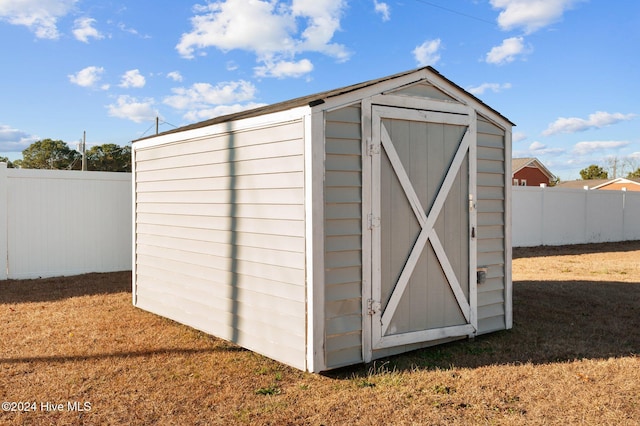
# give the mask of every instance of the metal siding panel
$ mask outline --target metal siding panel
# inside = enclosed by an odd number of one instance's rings
[[[179,269],[182,265],[176,262],[156,257],[140,255],[138,263],[139,274],[155,280],[170,280],[180,283],[187,283],[195,287],[217,286],[229,289],[228,283],[232,280],[232,275],[229,271],[193,265],[188,268]],[[237,289],[256,291],[265,288],[269,289],[269,295],[284,299],[290,299],[296,301],[303,300],[305,295],[305,289],[295,284],[291,284],[280,281],[274,281],[257,277],[242,275],[237,274],[236,279]]]
[[[196,188],[200,190],[218,190],[227,189],[232,184],[230,176],[223,176],[183,180],[170,180],[139,182],[137,184],[137,190],[141,192],[153,192],[187,190],[192,190]],[[296,172],[284,173],[239,176],[235,176],[233,184],[236,189],[241,189],[290,188],[300,184],[303,179],[303,172]]]
[[[194,153],[187,155],[166,157],[147,161],[139,161],[136,168],[137,172],[143,172],[149,170],[171,170],[183,167],[190,167],[202,165],[225,164],[231,161],[237,162],[259,158],[274,158],[293,155],[303,155],[300,139],[294,139],[285,141],[242,147],[235,146],[232,148],[226,147],[223,149]]]
[[[361,307],[360,298],[358,297],[353,299],[339,300],[327,301],[326,306],[326,318],[329,319],[337,317],[347,316],[352,315],[361,315]]]
[[[478,115],[478,205],[478,266],[489,268],[487,282],[478,286],[478,333],[480,334],[505,328],[505,311],[504,290],[506,285],[505,280],[505,244],[511,244],[505,240],[505,173],[506,167],[505,160],[505,131],[499,127]]]
[[[231,211],[232,205],[228,203],[211,204],[195,203],[148,203],[137,205],[137,213],[143,213],[173,215],[186,215],[214,217],[225,217]],[[304,206],[297,204],[246,204],[235,205],[236,213],[236,217],[240,218],[255,219],[288,220],[298,220],[304,212]]]
[[[360,219],[361,215],[361,204],[353,202],[355,203],[339,203],[331,204],[327,203],[325,206],[325,213],[327,218],[332,219]],[[356,234],[360,234],[361,230],[359,228]]]
[[[137,213],[137,224],[149,224],[211,230],[233,231],[239,233],[244,232],[269,235],[282,235],[298,237],[304,237],[304,222],[301,220],[292,220],[288,219],[284,220],[251,218],[241,218],[235,222],[229,217],[220,217],[193,215],[180,215],[145,213]]]
[[[228,232],[217,230],[188,228],[180,227],[140,224],[136,227],[138,236],[148,235],[170,237],[185,239],[193,241],[228,244]],[[243,233],[237,237],[237,246],[282,250],[294,252],[304,252],[304,237],[293,237],[281,235],[255,234],[253,233]]]
[[[166,181],[184,179],[193,179],[215,177],[226,177],[230,176],[230,170],[229,163],[221,163],[210,165],[200,165],[178,168],[169,170],[165,169],[136,172],[136,182],[161,181]],[[233,177],[248,175],[258,175],[280,173],[300,172],[304,170],[303,160],[303,156],[295,154],[287,157],[263,158],[258,158],[234,163]]]
[[[439,100],[455,101],[455,99],[440,90],[434,86],[428,83],[424,82],[419,82],[421,83],[411,85],[403,88],[399,90],[394,91],[391,93],[405,95],[414,97],[438,99]]]
[[[339,284],[331,286],[331,288],[327,290],[327,295],[332,296],[332,299],[326,299],[328,302],[336,300],[341,300],[352,299],[361,297],[361,282],[353,282],[351,283]]]
[[[150,160],[196,154],[216,150],[221,150],[228,149],[230,132],[217,133],[190,140],[181,140],[163,145],[146,148],[136,149],[136,160],[137,164],[143,163]],[[267,144],[273,142],[285,141],[301,137],[303,133],[303,125],[301,120],[284,123],[279,123],[276,125],[253,129],[233,132],[233,146],[239,148],[247,146]]]
[[[334,269],[327,268],[326,273],[326,283],[329,292],[329,286],[340,284],[346,284],[356,282],[361,282],[362,276],[360,267],[347,267],[343,268],[332,268]],[[330,300],[330,295],[327,295],[327,300]]]
[[[249,190],[235,189],[211,191],[190,190],[176,191],[156,192],[146,193],[138,192],[138,203],[142,204],[149,203],[176,203],[181,204],[185,203],[218,204],[228,204],[232,198],[234,203],[239,204],[249,203],[256,204],[295,204],[300,205],[300,201],[304,195],[304,188],[279,188],[277,189],[265,189]]]
[[[479,320],[479,330],[478,334],[484,334],[497,331],[504,330],[506,327],[504,315],[499,315],[497,316],[484,318],[481,320]]]
[[[325,315],[326,339],[325,344],[326,364],[329,369],[362,361],[361,336],[361,288],[362,270],[361,235],[362,231],[361,206],[362,191],[361,162],[361,140],[360,107],[350,106],[326,113],[326,119],[325,196],[325,280],[327,285],[325,291]]]
[[[167,145],[144,148],[136,152],[137,186],[136,222],[138,235],[136,247],[137,306],[192,326],[299,368],[305,368],[305,237],[303,124],[299,121],[252,130],[208,136],[194,141],[180,141]]]

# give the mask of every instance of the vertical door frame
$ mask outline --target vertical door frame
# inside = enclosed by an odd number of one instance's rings
[[[374,292],[375,280],[379,281],[381,265],[373,259],[380,259],[380,232],[372,232],[373,227],[378,227],[380,206],[380,190],[374,190],[375,183],[372,178],[380,174],[380,159],[374,161],[374,157],[380,153],[382,147],[378,146],[381,138],[374,126],[379,120],[374,119],[374,109],[391,112],[391,118],[405,118],[401,116],[394,117],[393,111],[402,112],[397,108],[409,108],[408,115],[419,116],[423,122],[440,122],[444,116],[451,118],[458,114],[452,121],[457,122],[463,121],[468,130],[464,138],[469,138],[469,145],[466,151],[468,156],[469,190],[469,310],[468,325],[452,328],[451,333],[461,336],[467,335],[472,336],[477,332],[477,278],[476,274],[477,252],[477,220],[476,205],[477,191],[476,177],[477,119],[475,109],[463,104],[393,95],[379,95],[362,101],[362,133],[363,137],[362,148],[362,225],[363,285],[362,289],[363,331],[362,341],[363,359],[366,363],[372,360],[375,343],[373,321],[381,307],[379,302],[375,301]],[[446,332],[444,336],[440,331],[422,333],[428,340],[449,337]],[[397,345],[407,344],[399,340]],[[463,115],[466,119],[459,120]]]

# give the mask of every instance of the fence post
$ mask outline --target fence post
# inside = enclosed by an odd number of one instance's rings
[[[0,280],[6,280],[8,275],[7,267],[8,251],[8,187],[7,164],[3,162],[0,162]]]

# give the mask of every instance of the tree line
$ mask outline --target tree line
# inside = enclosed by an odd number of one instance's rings
[[[64,142],[60,140],[44,139],[32,143],[29,147],[22,151],[23,158],[12,162],[7,157],[0,157],[0,162],[6,162],[8,168],[43,169],[72,170],[82,170],[82,155],[79,151],[72,149]],[[131,172],[131,147],[108,143],[94,146],[85,151],[87,167],[88,171]]]
[[[593,164],[579,171],[581,177],[583,180],[600,179],[609,179],[609,172],[604,168],[598,165]],[[640,166],[634,171],[629,172],[626,176],[626,178],[631,179],[636,178],[640,178]],[[614,168],[613,178],[617,178],[616,168]]]

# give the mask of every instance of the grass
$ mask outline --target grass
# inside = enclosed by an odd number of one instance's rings
[[[515,249],[514,253],[514,329],[435,347],[319,375],[303,373],[229,343],[132,307],[128,272],[48,279],[0,282],[0,323],[3,329],[0,344],[0,395],[3,401],[36,402],[36,411],[0,411],[0,425],[93,424],[169,425],[248,424],[254,425],[433,424],[563,425],[567,424],[640,425],[640,242],[556,248]],[[77,404],[90,410],[70,410],[67,403]],[[49,409],[63,403],[64,410]]]

